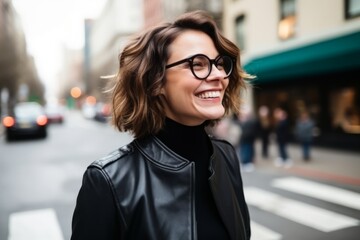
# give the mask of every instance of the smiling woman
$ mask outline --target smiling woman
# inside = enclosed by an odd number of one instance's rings
[[[208,136],[204,127],[215,125],[226,113],[237,112],[240,106],[240,90],[244,88],[244,79],[248,75],[240,68],[240,53],[238,47],[221,34],[212,17],[202,10],[183,14],[174,22],[159,25],[132,39],[119,55],[119,70],[112,90],[112,122],[118,130],[132,132],[136,140],[90,165],[85,172],[73,217],[72,240],[83,239],[102,239],[106,240],[119,239],[165,239],[169,240],[182,239],[190,240],[235,239],[250,240],[250,223],[248,210],[244,197],[239,164],[235,150],[230,143]]]

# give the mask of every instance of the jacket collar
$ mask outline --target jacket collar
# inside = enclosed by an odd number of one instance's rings
[[[150,136],[142,139],[136,139],[134,142],[135,145],[139,150],[143,154],[151,161],[156,164],[162,167],[175,170],[181,168],[191,162],[175,153],[164,144],[155,136]]]

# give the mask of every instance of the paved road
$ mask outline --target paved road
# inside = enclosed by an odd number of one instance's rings
[[[2,194],[0,200],[0,240],[39,240],[43,239],[60,240],[69,239],[71,219],[77,193],[81,183],[82,174],[89,163],[116,148],[125,144],[131,140],[130,135],[117,133],[107,125],[84,119],[78,112],[69,112],[65,125],[54,125],[49,128],[50,134],[46,140],[24,141],[6,143],[3,137],[0,137],[0,185]],[[311,163],[305,164],[299,160],[299,150],[293,145],[290,152],[295,164],[291,169],[275,168],[271,160],[257,159],[255,172],[243,172],[244,186],[252,220],[253,240],[270,240],[281,239],[286,240],[323,239],[330,240],[345,239],[349,240],[357,239],[360,234],[360,184],[358,156],[352,153],[318,149],[314,150],[314,158]],[[271,154],[275,157],[276,152],[272,149]]]
[[[0,136],[0,187],[1,191],[0,204],[0,240],[18,240],[22,239],[33,240],[54,240],[70,239],[71,218],[76,198],[81,182],[82,175],[87,165],[111,151],[129,142],[131,138],[126,134],[122,134],[101,123],[85,119],[77,112],[68,112],[64,125],[50,125],[49,130],[49,135],[47,139],[27,140],[17,141],[6,143],[4,136]],[[8,236],[10,231],[12,235]]]
[[[295,175],[286,170],[279,170],[269,171],[269,169],[258,169],[251,173],[243,172],[243,176],[245,189],[245,196],[249,206],[252,221],[253,239],[287,239],[291,240],[314,239],[326,239],[331,240],[340,239],[357,240],[360,233],[360,187],[330,180],[310,178],[299,174]]]

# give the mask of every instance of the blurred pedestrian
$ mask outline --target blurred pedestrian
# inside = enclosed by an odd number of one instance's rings
[[[213,127],[209,128],[207,128],[207,132],[211,135],[219,139],[223,139],[227,141],[233,145],[236,150],[239,146],[239,142],[241,131],[241,127],[239,126],[237,116],[233,117],[233,116],[229,117],[225,117],[220,121]]]
[[[234,147],[228,142],[211,138],[207,135],[204,128],[213,125],[227,113],[237,111],[240,103],[240,90],[244,88],[244,80],[248,75],[241,69],[239,48],[223,36],[212,18],[203,11],[185,13],[174,22],[159,25],[143,33],[129,42],[119,56],[120,65],[112,95],[112,122],[119,131],[130,131],[134,136],[134,141],[90,165],[84,174],[73,217],[71,239],[101,240],[142,239],[152,240],[199,239],[250,239],[250,223],[248,210],[244,197],[238,159]]]
[[[259,135],[261,142],[261,153],[263,158],[265,159],[269,157],[269,140],[272,129],[271,128],[271,124],[269,112],[269,108],[267,106],[263,105],[261,106],[260,106],[258,111],[259,131]]]
[[[292,165],[292,161],[289,157],[288,150],[288,145],[290,134],[288,115],[286,111],[280,108],[276,108],[274,111],[275,125],[276,143],[277,141],[278,151],[279,157],[275,159],[275,165],[278,166],[282,166],[289,167]]]
[[[240,158],[242,165],[242,169],[247,172],[250,172],[254,170],[254,162],[255,150],[254,146],[257,135],[258,127],[258,122],[254,116],[251,112],[249,108],[245,108],[238,114],[239,123],[241,130],[240,138],[239,143],[240,143],[239,148]]]
[[[311,157],[310,150],[313,138],[314,124],[313,120],[309,116],[308,112],[305,111],[301,113],[299,118],[296,124],[295,134],[302,147],[302,152],[303,160],[308,161]]]

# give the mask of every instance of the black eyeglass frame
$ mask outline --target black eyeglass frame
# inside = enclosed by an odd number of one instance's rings
[[[188,62],[190,66],[190,69],[192,73],[195,77],[196,78],[200,80],[204,80],[211,74],[212,70],[212,66],[215,65],[217,68],[217,62],[218,62],[220,58],[229,58],[229,59],[232,63],[231,68],[229,72],[224,78],[225,79],[229,77],[233,71],[236,60],[235,59],[230,57],[231,56],[224,55],[220,55],[215,58],[216,59],[211,59],[207,56],[203,54],[196,54],[194,55],[189,57],[175,62],[167,65],[166,64],[165,68],[168,69],[186,62]],[[200,57],[204,57],[209,60],[210,64],[210,66],[208,74],[204,77],[198,77],[195,72],[193,68],[193,61],[196,57]]]

